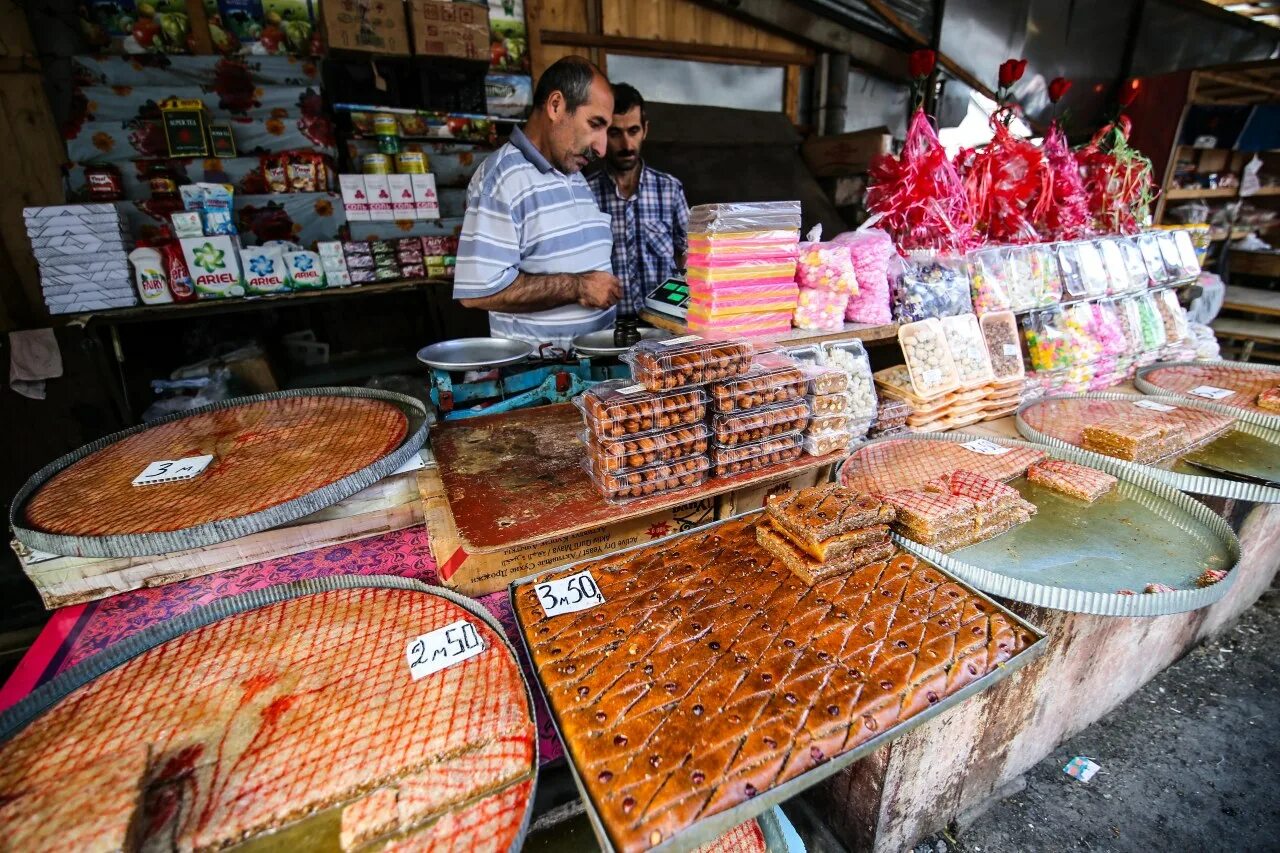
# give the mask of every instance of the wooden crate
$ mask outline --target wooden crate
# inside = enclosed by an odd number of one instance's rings
[[[338,503],[284,526],[221,543],[158,556],[111,558],[67,557],[33,560],[29,550],[15,540],[10,544],[48,609],[99,599],[130,590],[162,585],[321,547],[351,541],[414,526],[423,522],[422,493],[419,486],[420,471],[411,471],[390,476]]]
[[[849,176],[865,173],[875,156],[892,153],[892,137],[884,127],[828,136],[814,136],[805,140],[801,147],[802,158],[814,176],[819,178]]]

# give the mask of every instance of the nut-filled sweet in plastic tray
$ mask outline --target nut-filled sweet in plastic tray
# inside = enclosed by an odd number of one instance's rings
[[[976,316],[970,313],[941,319],[942,324],[961,386],[969,386],[986,383],[994,378],[991,360],[988,354],[986,342]]]
[[[758,441],[730,446],[713,444],[711,454],[714,475],[718,477],[732,476],[791,461],[798,458],[802,453],[803,438],[801,433],[793,432],[772,436]]]
[[[635,345],[621,357],[631,368],[636,381],[652,391],[670,390],[729,379],[745,374],[751,366],[752,348],[746,342],[706,340],[697,336],[686,336],[662,341],[644,340]]]
[[[808,386],[808,381],[800,366],[784,356],[770,354],[757,358],[748,372],[737,378],[713,383],[709,388],[715,412],[727,413],[790,401],[804,396]]]
[[[960,384],[958,374],[948,346],[941,320],[931,318],[901,326],[897,333],[913,388],[920,397],[931,397],[956,389]]]
[[[710,438],[710,430],[705,423],[700,422],[659,432],[620,439],[594,439],[589,432],[582,434],[593,460],[593,468],[602,473],[618,473],[642,468],[660,462],[675,462],[707,451]]]
[[[723,446],[735,446],[790,432],[802,431],[808,424],[810,416],[809,404],[802,399],[749,411],[727,414],[716,414],[713,418],[714,441]]]
[[[705,392],[699,388],[665,392],[652,392],[629,380],[610,380],[593,386],[572,401],[582,412],[590,431],[603,438],[619,438],[649,433],[702,422],[706,416],[707,400]]]
[[[595,469],[590,456],[584,457],[583,466],[602,495],[610,502],[623,503],[663,492],[698,486],[706,483],[710,466],[708,455],[695,455],[673,463],[662,462],[639,469],[618,473],[600,472]]]

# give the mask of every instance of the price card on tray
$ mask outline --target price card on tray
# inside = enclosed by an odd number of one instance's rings
[[[1139,400],[1134,403],[1135,406],[1145,408],[1154,411],[1165,413],[1175,411],[1176,407],[1164,404],[1151,400]]]
[[[962,444],[961,446],[973,452],[985,455],[996,456],[1000,456],[1009,452],[1012,449],[984,439],[978,439]]]
[[[1220,400],[1232,396],[1233,392],[1230,390],[1208,385],[1203,385],[1192,389],[1187,393],[1203,398],[1214,400]]]
[[[150,463],[131,483],[135,486],[143,486],[191,479],[203,472],[214,459],[212,454],[173,460],[161,460]]]
[[[460,620],[412,639],[407,644],[406,655],[411,675],[414,681],[480,654],[487,647],[472,623],[466,620]]]
[[[568,577],[537,584],[535,591],[547,617],[551,617],[585,610],[600,604],[605,600],[589,570],[585,570]]]

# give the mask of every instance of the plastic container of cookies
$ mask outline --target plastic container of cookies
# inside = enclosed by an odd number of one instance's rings
[[[699,388],[658,393],[646,390],[643,386],[628,380],[611,380],[597,384],[572,400],[583,413],[585,422],[592,433],[602,438],[611,439],[642,435],[701,422],[705,419],[707,407],[707,395]]]
[[[941,321],[961,387],[968,387],[984,384],[994,379],[993,371],[984,336],[979,325],[978,319],[973,313],[944,318]]]
[[[800,456],[803,448],[803,439],[800,431],[774,435],[757,441],[727,446],[713,443],[710,453],[714,476],[721,477],[736,475],[791,461]]]
[[[810,417],[809,404],[803,399],[741,412],[715,414],[711,423],[715,441],[722,446],[734,446],[753,442],[790,432],[799,432],[807,427]]]
[[[983,315],[979,322],[986,343],[994,378],[1000,380],[1023,377],[1024,367],[1016,319],[1013,313],[1006,311]]]
[[[750,369],[740,377],[711,384],[708,388],[715,412],[727,413],[790,401],[803,397],[808,387],[808,381],[802,367],[781,353],[770,353],[755,358]]]
[[[663,462],[626,472],[607,472],[597,471],[590,456],[584,458],[583,466],[598,490],[605,499],[613,503],[625,503],[658,494],[703,485],[708,478],[711,465],[709,457],[703,454],[672,463]]]
[[[676,462],[695,455],[707,453],[710,437],[710,429],[705,423],[699,422],[654,433],[620,439],[603,439],[592,436],[590,432],[584,432],[582,437],[593,460],[593,467],[599,472],[616,473],[639,469],[661,462]]]
[[[849,375],[840,368],[813,364],[801,366],[806,380],[806,394],[827,394],[848,392],[850,383]]]
[[[752,350],[751,345],[740,341],[710,341],[697,336],[686,336],[662,341],[642,340],[619,357],[630,366],[636,382],[655,392],[677,389],[730,379],[747,373],[751,366]]]
[[[912,407],[906,400],[884,399],[880,404],[874,424],[875,430],[886,430],[904,424],[912,412]]]
[[[921,397],[932,397],[958,388],[960,384],[958,374],[948,346],[941,321],[935,317],[901,326],[898,331],[898,338],[914,391]]]

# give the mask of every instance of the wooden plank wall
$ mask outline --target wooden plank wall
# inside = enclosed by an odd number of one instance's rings
[[[0,332],[20,327],[42,325],[47,321],[35,261],[31,254],[21,212],[24,206],[58,204],[65,202],[61,173],[66,150],[53,118],[36,57],[36,49],[21,5],[11,0],[0,0],[0,137],[7,148],[0,160],[0,185],[6,189],[0,196]]]
[[[551,64],[566,55],[581,55],[594,61],[608,74],[606,53],[637,55],[700,61],[778,66],[785,69],[784,109],[793,122],[798,121],[799,91],[802,69],[815,61],[813,51],[804,45],[691,0],[525,0],[532,63],[535,79]]]

